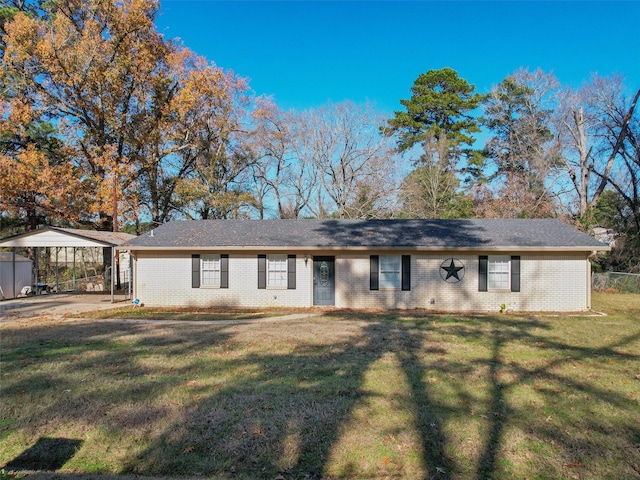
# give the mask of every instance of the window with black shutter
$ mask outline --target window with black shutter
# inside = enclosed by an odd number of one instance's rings
[[[402,291],[411,291],[411,255],[402,255]]]
[[[288,255],[287,262],[287,289],[296,289],[296,255]]]
[[[370,255],[370,290],[389,289],[400,289],[408,292],[411,288],[411,255]]]
[[[479,291],[503,291],[520,292],[521,286],[521,260],[520,256],[479,256]]]
[[[520,256],[511,256],[511,292],[520,292]]]
[[[229,288],[229,258],[228,254],[220,254],[220,288]]]
[[[370,290],[379,290],[379,255],[370,255]]]
[[[258,260],[258,289],[266,289],[266,255],[260,253],[257,258]]]
[[[478,290],[482,292],[488,291],[488,256],[479,256],[479,281]]]

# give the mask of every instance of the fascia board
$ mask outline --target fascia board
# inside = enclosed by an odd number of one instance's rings
[[[36,230],[13,236],[0,241],[0,247],[110,247],[115,246],[111,243],[105,242],[73,233],[51,227]],[[38,236],[48,238],[45,240],[38,240],[31,237]],[[64,240],[65,236],[73,240],[70,244]],[[49,235],[53,233],[57,238],[53,238]]]

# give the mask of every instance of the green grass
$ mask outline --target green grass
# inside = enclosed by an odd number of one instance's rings
[[[628,479],[640,477],[640,296],[629,294],[594,294],[594,307],[608,316],[536,316],[530,315],[436,316],[421,312],[354,313],[338,312],[296,321],[236,325],[214,324],[127,324],[106,322],[38,320],[1,324],[0,465],[9,474],[25,475],[26,465],[38,466],[39,450],[61,450],[51,455],[56,474],[173,476],[220,478],[292,478],[577,479]]]

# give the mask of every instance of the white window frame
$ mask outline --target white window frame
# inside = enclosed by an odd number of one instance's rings
[[[489,256],[487,268],[487,284],[488,290],[511,290],[511,258],[508,256]]]
[[[266,262],[266,288],[287,289],[288,285],[288,256],[285,254],[281,255],[267,255]]]
[[[221,258],[219,254],[207,254],[201,256],[201,287],[220,288],[221,278]]]
[[[401,289],[402,283],[402,255],[379,255],[379,289]]]

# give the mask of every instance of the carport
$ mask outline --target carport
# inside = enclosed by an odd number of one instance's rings
[[[40,229],[9,237],[0,240],[0,247],[21,248],[65,248],[101,247],[110,250],[111,260],[110,264],[111,268],[110,279],[111,301],[114,302],[116,273],[113,268],[116,264],[116,247],[134,238],[134,235],[117,232],[107,232],[54,227],[47,227]],[[38,269],[36,264],[33,269]],[[36,293],[39,291],[36,285]]]

